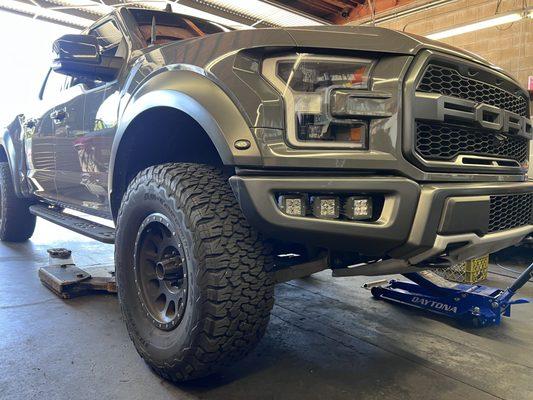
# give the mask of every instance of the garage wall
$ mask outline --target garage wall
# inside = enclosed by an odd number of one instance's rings
[[[533,75],[533,19],[527,18],[512,24],[504,25],[443,39],[442,41],[478,54],[506,70],[516,77],[523,86],[527,85],[528,76]],[[423,35],[474,22],[495,15],[497,1],[477,0],[459,0],[447,5],[381,24],[379,26]],[[520,9],[523,4],[522,0],[505,0],[501,2],[500,12],[510,11]]]

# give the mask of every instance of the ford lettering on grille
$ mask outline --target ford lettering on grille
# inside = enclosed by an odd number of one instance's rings
[[[486,104],[464,99],[433,93],[417,92],[415,99],[416,103],[415,110],[415,119],[431,120],[444,122],[456,121],[454,122],[465,123],[478,127],[494,131],[514,135],[518,135],[530,139],[533,137],[532,123],[530,119],[519,115],[510,111]]]

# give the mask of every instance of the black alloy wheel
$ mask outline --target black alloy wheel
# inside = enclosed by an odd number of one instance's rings
[[[180,322],[183,317],[187,301],[188,288],[187,269],[187,264],[182,250],[183,246],[171,221],[161,213],[155,213],[148,216],[140,226],[136,241],[134,266],[136,285],[141,298],[141,304],[154,326],[164,330],[174,329]]]

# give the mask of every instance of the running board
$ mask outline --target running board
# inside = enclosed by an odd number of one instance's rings
[[[30,208],[30,212],[35,215],[63,227],[80,234],[104,243],[113,244],[115,239],[115,229],[110,227],[59,211],[57,211],[44,205],[32,205]]]

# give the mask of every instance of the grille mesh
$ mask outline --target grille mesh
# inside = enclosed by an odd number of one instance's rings
[[[424,158],[428,160],[437,160],[448,161],[453,159],[460,154],[465,154],[511,159],[521,163],[527,160],[528,156],[528,140],[521,137],[511,136],[506,136],[506,140],[501,141],[494,135],[483,131],[457,125],[442,123],[436,123],[416,122],[416,151]]]
[[[513,112],[521,116],[528,116],[529,107],[528,102],[524,97],[516,95],[494,85],[461,75],[456,69],[434,64],[429,64],[425,71],[423,77],[418,86],[418,91],[441,94],[470,100],[491,105],[500,108]]]
[[[489,232],[495,232],[514,228],[530,224],[532,223],[533,197],[533,193],[529,193],[525,194],[497,195],[490,196]]]

